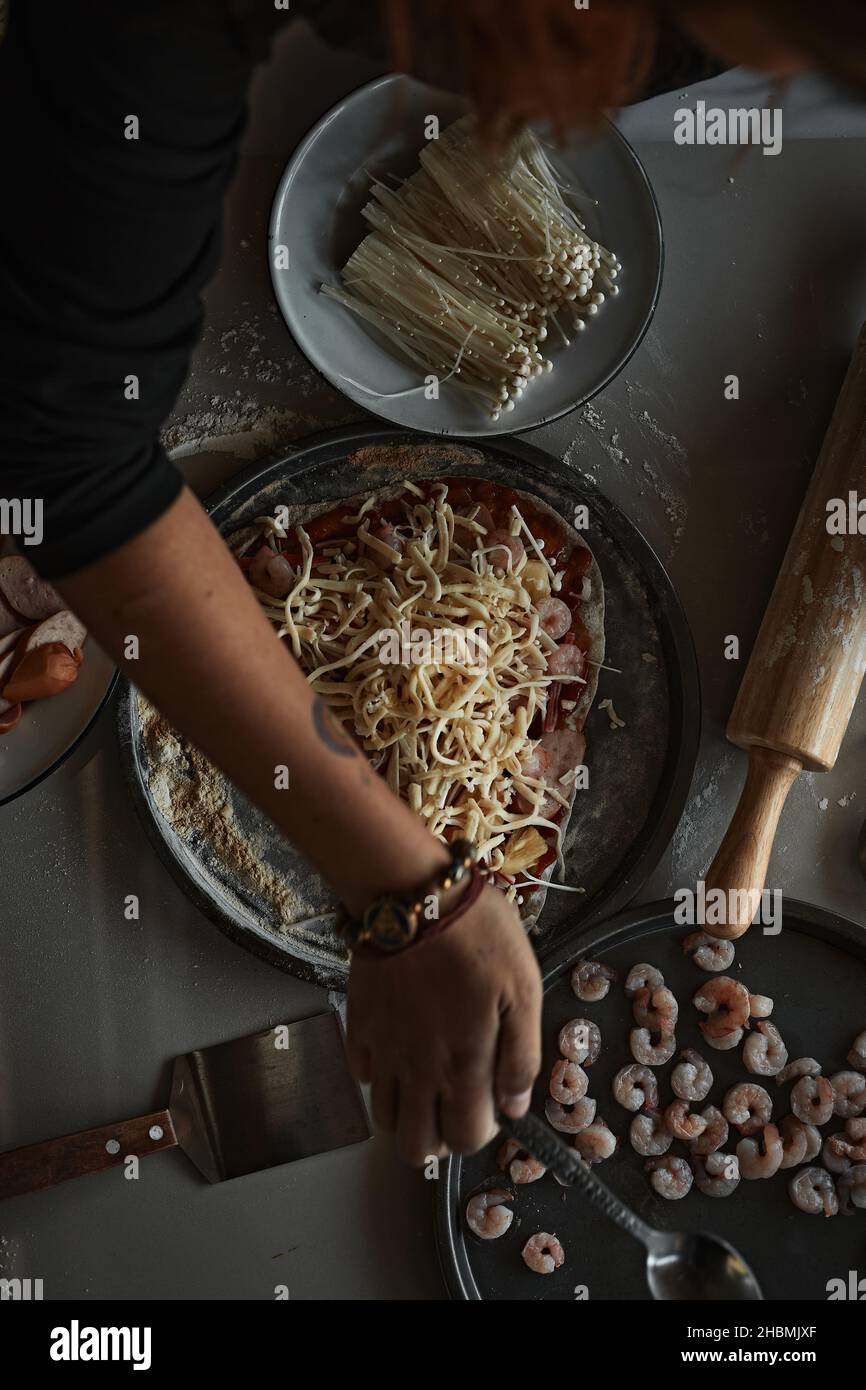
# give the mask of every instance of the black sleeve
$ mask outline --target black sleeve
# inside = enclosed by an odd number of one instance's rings
[[[0,496],[43,501],[44,540],[25,552],[47,578],[66,575],[114,550],[158,518],[180,491],[181,477],[158,443],[158,433],[180,390],[202,323],[201,291],[219,264],[222,203],[246,117],[246,95],[254,63],[267,56],[271,32],[304,5],[282,14],[271,2],[234,7],[219,0],[148,0],[144,5],[112,0],[12,0],[8,33],[0,45],[0,187],[5,208],[0,226]]]

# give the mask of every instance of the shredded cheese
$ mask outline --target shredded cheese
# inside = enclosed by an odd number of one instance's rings
[[[560,807],[567,809],[572,788],[558,767],[546,782],[547,761],[527,732],[537,715],[544,716],[551,688],[557,683],[575,684],[575,676],[549,673],[546,658],[557,646],[541,627],[537,576],[529,588],[523,578],[531,554],[542,562],[552,590],[558,578],[516,506],[511,530],[521,535],[512,552],[489,542],[476,505],[468,504],[454,512],[445,483],[434,484],[429,501],[411,481],[387,493],[400,498],[400,516],[378,527],[370,514],[378,498],[368,498],[356,514],[341,519],[354,531],[354,542],[329,547],[312,572],[313,546],[303,525],[295,528],[303,560],[293,569],[294,583],[285,600],[255,592],[280,636],[288,637],[311,685],[358,740],[376,767],[440,839],[462,836],[476,843],[481,860],[493,871],[527,873],[526,850],[531,843],[536,863],[548,847],[540,835],[526,839],[528,827],[555,831],[558,850],[563,827],[549,818]],[[435,641],[449,633],[454,644],[442,660]],[[475,664],[459,655],[467,646],[482,656]],[[416,659],[417,642],[429,644],[429,659]],[[261,523],[269,539],[276,533]]]

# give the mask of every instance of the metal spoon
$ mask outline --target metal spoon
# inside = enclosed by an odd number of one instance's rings
[[[566,1183],[576,1188],[617,1225],[642,1242],[647,1250],[646,1271],[650,1291],[656,1300],[761,1300],[763,1296],[757,1279],[742,1257],[729,1243],[718,1237],[702,1233],[663,1232],[647,1224],[633,1212],[551,1131],[534,1115],[529,1113],[518,1119],[509,1118],[497,1112],[496,1118],[505,1133],[519,1141],[524,1148]]]

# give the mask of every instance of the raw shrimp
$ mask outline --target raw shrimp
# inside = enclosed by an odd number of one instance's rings
[[[698,989],[693,997],[693,1002],[699,1011],[710,1016],[698,1025],[706,1038],[717,1038],[729,1036],[739,1028],[746,1027],[750,1016],[750,996],[744,985],[728,976],[720,976],[707,982]]]
[[[731,1033],[725,1036],[716,1038],[705,1035],[705,1041],[709,1047],[717,1051],[727,1051],[735,1049],[742,1040],[744,1033],[744,1028],[737,1028]]]
[[[793,1115],[788,1113],[781,1121],[779,1125],[783,1149],[783,1156],[779,1168],[784,1169],[795,1167],[817,1155],[809,1150],[814,1148],[814,1143],[810,1141],[810,1132],[811,1127]],[[820,1136],[818,1136],[818,1151],[820,1151]]]
[[[513,1201],[514,1194],[506,1189],[488,1189],[470,1197],[466,1210],[466,1221],[473,1233],[482,1239],[489,1240],[498,1238],[505,1234],[512,1224],[514,1211],[501,1204]]]
[[[571,1106],[564,1106],[552,1099],[548,1099],[545,1104],[545,1114],[552,1127],[562,1133],[575,1134],[588,1127],[595,1119],[596,1101],[589,1097],[584,1097]]]
[[[846,1059],[850,1067],[856,1070],[866,1070],[866,1030],[863,1030],[854,1040]]]
[[[607,1159],[613,1155],[618,1145],[618,1140],[603,1120],[599,1119],[575,1136],[573,1145],[582,1159],[591,1166]]]
[[[531,1237],[525,1244],[521,1253],[525,1264],[534,1272],[538,1274],[549,1275],[562,1265],[565,1259],[563,1248],[556,1236],[545,1232],[539,1232]]]
[[[866,1108],[866,1077],[857,1071],[845,1071],[836,1073],[829,1078],[834,1094],[834,1114],[845,1119],[859,1117]]]
[[[663,1114],[657,1110],[649,1110],[635,1115],[631,1122],[629,1133],[631,1145],[638,1154],[645,1157],[662,1155],[667,1152],[673,1141],[673,1135],[669,1132]]]
[[[558,1037],[559,1050],[566,1059],[586,1067],[592,1065],[598,1057],[601,1049],[601,1032],[596,1024],[584,1018],[576,1018],[563,1026]]]
[[[756,1030],[747,1038],[743,1048],[743,1061],[746,1068],[751,1073],[766,1076],[777,1075],[787,1062],[788,1052],[776,1025],[762,1018],[756,1025]]]
[[[858,1208],[866,1208],[866,1164],[859,1164],[849,1169],[838,1178],[836,1185],[842,1213],[846,1215],[852,1214],[850,1210],[850,1201]]]
[[[561,1059],[553,1065],[549,1086],[549,1095],[562,1105],[572,1105],[585,1096],[588,1089],[589,1080],[585,1072],[578,1063]]]
[[[780,1169],[783,1157],[783,1145],[777,1126],[771,1123],[764,1126],[761,1132],[753,1137],[745,1137],[739,1141],[736,1147],[736,1153],[739,1163],[741,1176],[748,1180],[766,1179],[772,1177]]]
[[[733,942],[715,938],[706,933],[698,931],[687,936],[682,943],[684,953],[691,956],[695,964],[701,969],[709,973],[719,972],[730,968],[735,958],[735,948]]]
[[[677,1047],[677,1040],[673,1034],[659,1036],[657,1042],[653,1042],[653,1036],[647,1028],[634,1028],[630,1031],[629,1040],[630,1048],[635,1061],[643,1065],[656,1067],[664,1065],[673,1057]]]
[[[776,1082],[780,1085],[792,1080],[799,1079],[806,1076],[815,1077],[821,1074],[822,1069],[821,1064],[811,1057],[801,1057],[787,1064],[776,1076]]]
[[[772,1115],[772,1100],[767,1091],[757,1083],[742,1082],[729,1089],[723,1100],[722,1110],[727,1121],[734,1126],[745,1136],[752,1135],[769,1123]]]
[[[496,1154],[496,1164],[501,1171],[508,1171],[513,1182],[518,1185],[523,1185],[537,1181],[545,1174],[546,1168],[516,1141],[509,1139],[502,1144]]]
[[[830,1081],[822,1076],[803,1076],[793,1087],[790,1096],[791,1108],[796,1117],[805,1123],[820,1126],[827,1123],[834,1113],[835,1094]]]
[[[626,979],[624,988],[627,999],[632,999],[639,990],[647,988],[653,991],[664,986],[664,976],[654,967],[646,963],[641,963],[632,967]]]
[[[248,577],[252,585],[274,598],[284,598],[290,593],[296,582],[294,572],[285,557],[276,553],[269,545],[263,545],[252,560],[248,572]]]
[[[707,1122],[699,1115],[690,1113],[688,1101],[682,1100],[676,1100],[669,1105],[664,1113],[665,1123],[673,1136],[686,1142],[698,1139],[703,1133],[707,1126]]]
[[[582,651],[576,644],[566,643],[549,653],[546,662],[547,674],[568,677],[575,679],[581,679],[584,667],[584,655]]]
[[[717,1198],[729,1197],[738,1187],[740,1180],[739,1162],[736,1156],[719,1152],[715,1152],[704,1157],[695,1153],[691,1160],[695,1183],[702,1194]]]
[[[652,991],[647,987],[636,990],[632,1000],[632,1005],[634,1018],[639,1027],[664,1036],[672,1036],[678,1017],[678,1004],[672,992],[664,985]]]
[[[866,1148],[852,1144],[844,1133],[838,1133],[828,1137],[824,1140],[822,1152],[822,1161],[825,1167],[831,1172],[838,1175],[850,1168],[854,1162],[866,1160]]]
[[[707,1062],[693,1049],[686,1049],[680,1053],[681,1060],[674,1068],[671,1075],[671,1084],[673,1092],[678,1098],[692,1102],[698,1102],[706,1098],[713,1085],[713,1073]]]
[[[822,1213],[828,1217],[837,1214],[839,1206],[833,1178],[824,1168],[809,1167],[799,1171],[790,1178],[788,1186],[789,1194],[793,1203],[800,1211],[810,1214]]]
[[[706,1156],[722,1148],[727,1141],[729,1133],[728,1123],[723,1113],[713,1105],[709,1105],[700,1112],[700,1117],[705,1123],[705,1128],[699,1137],[690,1143],[689,1147],[692,1154],[700,1156]]]
[[[496,529],[488,536],[485,548],[488,552],[488,559],[494,568],[514,570],[526,552],[522,541],[518,537],[503,529]]]
[[[772,998],[758,994],[750,994],[750,1016],[754,1018],[763,1019],[768,1018],[772,1013],[774,1006],[774,1002]]]
[[[615,1076],[612,1083],[614,1097],[621,1106],[628,1111],[635,1112],[641,1109],[650,1111],[658,1108],[658,1086],[654,1074],[646,1066],[634,1064],[622,1068]]]
[[[645,1170],[651,1173],[650,1181],[654,1191],[660,1196],[668,1200],[679,1200],[687,1195],[693,1185],[693,1174],[688,1162],[683,1158],[671,1155],[662,1157],[650,1158],[644,1163]]]
[[[577,962],[571,973],[571,987],[577,998],[584,1002],[598,1002],[607,996],[611,982],[616,980],[616,970],[602,962],[584,959]]]
[[[866,1140],[866,1117],[861,1118],[850,1118],[846,1121],[845,1130],[847,1137],[853,1142],[858,1142]]]
[[[566,603],[556,597],[548,597],[536,606],[542,630],[552,639],[557,642],[568,633],[573,623],[573,617],[571,611]]]

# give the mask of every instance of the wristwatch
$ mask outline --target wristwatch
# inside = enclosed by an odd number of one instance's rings
[[[480,894],[484,882],[475,860],[475,850],[467,840],[456,840],[449,845],[450,861],[437,875],[412,894],[386,894],[373,901],[364,912],[360,920],[353,920],[346,915],[342,924],[342,932],[354,954],[371,955],[394,954],[439,934],[461,916]],[[438,911],[440,895],[465,880],[467,886],[457,903],[443,915]]]

